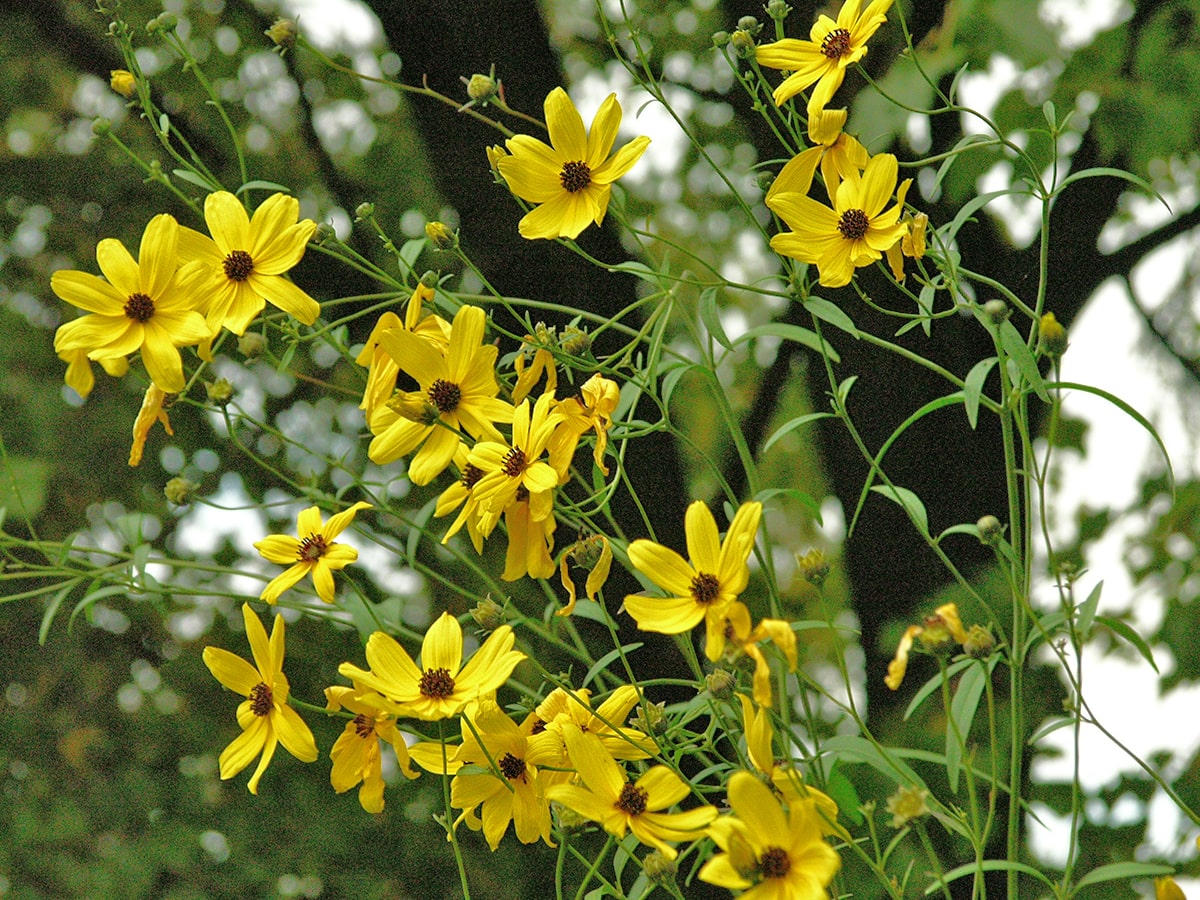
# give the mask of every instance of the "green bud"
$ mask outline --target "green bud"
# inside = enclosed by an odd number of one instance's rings
[[[96,136],[103,136],[108,134],[111,130],[111,121],[103,117],[97,117],[92,124],[92,133]]]
[[[444,251],[453,250],[458,244],[458,236],[443,223],[435,221],[426,224],[425,228],[426,236],[437,250]]]
[[[176,29],[178,25],[178,20],[177,16],[169,12],[163,12],[155,18],[148,22],[146,26],[147,33],[154,33],[158,31],[170,32]]]
[[[329,242],[336,242],[337,237],[335,228],[330,224],[326,222],[318,223],[313,239],[316,244],[323,244]]]
[[[264,32],[282,52],[294,47],[298,37],[298,25],[295,20],[284,18],[279,18]]]
[[[164,495],[170,503],[181,506],[189,504],[197,491],[199,485],[185,478],[176,477],[169,480],[164,487]]]
[[[977,520],[976,525],[978,529],[981,543],[987,546],[993,546],[998,544],[1002,538],[1004,529],[1002,523],[993,515],[986,515]]]
[[[248,359],[254,359],[262,355],[266,351],[268,343],[266,338],[259,332],[247,332],[238,337],[238,349],[241,354]]]
[[[974,658],[987,658],[995,646],[995,639],[988,628],[979,624],[973,624],[967,632],[967,638],[963,645],[963,649],[966,654]]]
[[[431,270],[428,270],[423,273],[420,279],[421,285],[427,288],[432,289],[436,288],[438,284],[438,277],[437,273]]]
[[[987,301],[983,304],[983,312],[994,324],[999,325],[1009,318],[1010,312],[1008,305],[1004,300],[995,298]]]
[[[762,26],[755,17],[747,15],[740,18],[737,23],[737,29],[746,32],[755,37],[761,32]]]
[[[505,622],[505,614],[504,607],[493,600],[489,595],[471,609],[470,614],[476,623],[485,631],[489,632],[493,631]]]
[[[646,734],[661,734],[666,730],[667,724],[665,713],[665,701],[657,703],[647,703],[645,709],[639,707],[629,720],[630,725]]]
[[[730,40],[731,45],[739,57],[744,58],[749,58],[754,55],[756,44],[753,35],[749,32],[743,29],[739,29],[734,31]]]
[[[355,214],[355,221],[361,221],[366,220],[374,217],[375,213],[375,208],[372,202],[363,202],[356,207]]]
[[[467,82],[467,93],[471,101],[485,103],[497,95],[499,88],[499,84],[496,79],[488,75],[478,74],[473,74]]]
[[[819,587],[825,582],[830,570],[830,566],[823,552],[816,548],[812,548],[802,555],[797,556],[797,560],[801,574],[809,583]]]
[[[209,401],[215,405],[223,407],[227,405],[232,401],[234,393],[233,385],[226,379],[222,378],[218,378],[215,382],[205,382],[205,387],[207,395]]]
[[[678,869],[677,863],[673,860],[668,858],[660,851],[654,850],[643,859],[643,869],[649,882],[664,885],[674,882]]]
[[[708,691],[714,698],[727,700],[732,696],[736,680],[733,674],[726,670],[719,668],[705,676],[705,684]]]
[[[1039,351],[1054,359],[1061,357],[1068,346],[1066,329],[1059,323],[1052,312],[1046,312],[1039,321]]]
[[[588,332],[573,325],[569,325],[564,328],[559,344],[563,351],[572,356],[581,356],[589,352],[592,342],[592,337]]]
[[[713,47],[722,48],[726,46],[730,43],[730,36],[728,32],[722,30],[713,33],[712,38]]]
[[[782,22],[792,10],[784,0],[770,0],[766,7],[767,15],[773,20],[777,22]]]

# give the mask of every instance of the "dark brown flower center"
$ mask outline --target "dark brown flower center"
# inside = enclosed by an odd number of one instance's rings
[[[370,737],[374,734],[375,724],[375,719],[364,714],[358,714],[353,721],[356,733],[360,738],[365,739]]]
[[[485,473],[481,468],[469,463],[463,469],[460,479],[460,483],[466,490],[470,491],[481,479]]]
[[[530,493],[527,487],[523,484],[519,484],[514,498],[516,502],[520,503],[529,501]]]
[[[515,478],[521,476],[527,470],[527,460],[524,451],[518,447],[511,448],[504,458],[502,469],[507,476]]]
[[[639,816],[645,812],[647,807],[648,791],[627,782],[622,789],[619,797],[614,805],[618,809],[631,816]]]
[[[502,775],[510,781],[514,781],[520,779],[524,784],[527,780],[525,776],[526,766],[524,760],[520,759],[509,753],[507,753],[498,760],[498,767]]]
[[[536,735],[545,732],[546,728],[546,722],[539,718],[533,721],[530,730],[530,735]]]
[[[570,193],[576,193],[588,187],[591,181],[591,169],[584,161],[572,161],[564,164],[560,174],[560,181],[564,189]]]
[[[271,713],[274,707],[272,689],[264,682],[260,682],[252,688],[249,695],[250,707],[254,715],[264,717]]]
[[[842,28],[836,28],[826,35],[821,44],[821,53],[830,60],[837,60],[849,53],[851,46],[851,36],[849,30]]]
[[[144,293],[136,293],[129,296],[123,308],[125,315],[129,318],[140,323],[145,323],[153,317],[155,310],[154,300]]]
[[[870,222],[864,211],[860,209],[849,209],[842,214],[838,223],[837,227],[842,236],[848,240],[857,240],[863,238],[869,229]]]
[[[453,694],[455,687],[454,679],[446,668],[436,668],[425,671],[420,678],[418,685],[420,693],[427,698],[447,698]]]
[[[226,277],[231,281],[244,282],[252,274],[254,266],[252,258],[245,250],[232,250],[223,261],[223,266]]]
[[[696,602],[703,604],[707,604],[716,600],[720,592],[720,582],[716,576],[708,573],[698,573],[693,579],[690,587],[692,595]]]
[[[297,556],[300,562],[315,562],[323,556],[329,546],[321,534],[310,534],[301,540],[297,552]]]
[[[782,878],[788,873],[791,867],[790,859],[786,850],[778,847],[770,847],[763,852],[759,862],[760,869],[764,878]]]
[[[462,398],[461,388],[456,384],[439,378],[429,387],[428,394],[430,402],[442,413],[448,413],[456,409]]]

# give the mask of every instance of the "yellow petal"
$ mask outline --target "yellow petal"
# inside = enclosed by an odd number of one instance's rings
[[[544,110],[551,143],[556,151],[566,161],[585,161],[587,157],[588,142],[581,116],[564,90],[559,86],[549,94],[544,103]]]

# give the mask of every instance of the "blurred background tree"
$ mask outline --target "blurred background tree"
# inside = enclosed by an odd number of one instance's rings
[[[106,597],[66,627],[70,598],[39,648],[42,604],[14,601],[0,612],[0,772],[6,799],[0,810],[0,892],[18,896],[455,896],[457,880],[436,824],[431,779],[389,792],[386,812],[373,819],[291,761],[277,761],[257,800],[215,777],[232,708],[199,663],[204,643],[239,648],[225,620],[251,581],[219,594],[178,595],[167,609],[135,598]],[[539,115],[544,95],[561,83],[584,104],[629,84],[590,2],[332,3],[290,6],[234,0],[165,3],[223,98],[248,149],[254,177],[280,182],[365,256],[390,266],[379,240],[351,220],[365,200],[396,239],[419,236],[428,219],[456,224],[468,254],[500,292],[615,314],[637,296],[634,279],[586,265],[554,244],[519,239],[515,203],[493,182],[482,151],[499,137],[447,107],[329,70],[303,53],[276,54],[262,34],[277,14],[299,14],[306,37],[345,65],[466,99],[459,77],[496,68],[511,106]],[[106,19],[81,0],[9,0],[0,11],[0,49],[6,76],[0,91],[0,328],[0,426],[6,457],[0,496],[12,533],[23,533],[19,504],[45,539],[83,532],[100,546],[127,544],[132,529],[178,556],[209,550],[226,563],[248,554],[238,529],[167,505],[160,488],[171,475],[188,474],[210,500],[229,506],[287,501],[268,472],[221,454],[224,424],[182,405],[171,440],[156,433],[140,470],[124,465],[137,389],[102,376],[85,404],[65,388],[51,338],[65,308],[47,289],[55,268],[93,269],[96,240],[112,235],[131,243],[157,211],[199,224],[91,126],[101,116],[140,158],[170,164],[107,81],[122,61],[105,33]],[[1130,169],[1171,200],[1170,215],[1124,180],[1090,179],[1059,196],[1051,213],[1050,308],[1069,327],[1103,283],[1115,278],[1147,328],[1139,352],[1193,413],[1200,370],[1193,262],[1171,276],[1162,300],[1131,276],[1160,264],[1162,250],[1195,244],[1200,37],[1196,3],[1178,0],[1126,3],[1013,0],[900,1],[864,63],[883,89],[917,109],[932,105],[932,93],[900,51],[902,9],[923,67],[947,92],[963,68],[1002,132],[1023,134],[1036,158],[1066,174],[1101,166]],[[946,573],[894,506],[872,498],[848,539],[837,523],[854,509],[868,468],[836,425],[808,436],[794,431],[763,457],[770,484],[787,484],[821,500],[824,528],[802,502],[780,498],[795,552],[817,544],[834,560],[833,593],[862,637],[861,683],[873,721],[897,729],[905,698],[885,690],[881,677],[900,630],[948,593]],[[779,152],[707,37],[763,10],[751,0],[627,3],[676,106],[708,152],[747,193]],[[728,191],[691,146],[674,138],[661,108],[626,102],[626,130],[655,133],[651,152],[627,181],[629,213],[744,282],[777,268],[729,209]],[[1194,612],[1200,488],[1185,483],[1172,507],[1162,478],[1148,478],[1136,511],[1093,504],[1050,565],[1086,565],[1086,547],[1137,511],[1131,571],[1167,604],[1160,633],[1146,637],[1177,664],[1163,667],[1168,688],[1200,679]],[[239,435],[320,485],[338,487],[336,459],[365,461],[364,431],[353,400],[337,401],[317,381],[354,391],[357,383],[316,346],[281,374],[228,358],[215,370],[289,434],[311,436],[309,455],[271,445],[268,435]],[[892,478],[924,499],[933,531],[1005,509],[998,432],[949,410],[928,418],[888,452]],[[734,402],[756,447],[785,420],[825,405],[823,377],[806,378],[811,359],[792,344],[779,351],[760,345],[739,364]],[[680,546],[685,502],[717,497],[719,479],[663,433],[631,444],[630,477],[654,490],[653,518],[659,541]],[[216,116],[164,45],[140,34],[139,58],[160,107],[232,187],[237,169]],[[963,260],[1019,291],[1035,282],[1038,224],[1009,200],[983,208],[957,238]],[[873,152],[894,151],[902,161],[944,152],[985,129],[969,115],[903,114],[862,90],[850,125]],[[872,449],[943,386],[878,365],[865,344],[837,340],[843,369],[860,373],[851,405]],[[924,169],[910,198],[937,224],[951,220],[971,196],[1012,180],[1012,161],[992,146],[964,155],[938,179]],[[542,846],[492,855],[468,839],[481,896],[544,896],[554,854]],[[1088,828],[1106,829],[1104,845],[1121,859],[1146,840],[1151,782],[1130,775],[1102,791]],[[900,338],[959,374],[991,352],[984,332],[967,316]],[[318,623],[304,622],[289,632],[289,672],[298,693],[314,699],[358,644],[346,629],[342,656],[316,655]],[[465,611],[461,599],[394,566],[372,586],[419,626],[434,607]],[[312,251],[295,276],[319,299],[375,292],[378,287]],[[741,489],[737,461],[698,404],[679,403],[679,422],[704,454],[729,460],[722,476]],[[727,328],[738,330],[799,314],[731,293],[721,298]],[[637,256],[608,228],[589,231],[580,242],[595,257],[614,263]],[[894,328],[847,291],[829,292],[863,326],[885,334]],[[1162,757],[1193,804],[1200,786],[1190,752]],[[399,503],[418,510],[432,494],[406,487],[398,473],[375,472]],[[989,554],[965,538],[953,553],[987,585]],[[1064,691],[1049,675],[1036,693],[1032,719],[1052,715]],[[803,36],[821,4],[795,0],[787,33]],[[138,27],[164,10],[159,3],[126,0],[121,14]],[[1066,125],[1055,147],[1041,137],[1047,100]],[[790,608],[799,617],[815,597],[798,577]],[[1113,806],[1132,795],[1138,813],[1111,829]],[[1062,441],[1085,451],[1082,428],[1060,428]],[[445,259],[428,251],[415,268],[446,269]],[[332,744],[334,723],[317,723],[320,746]],[[344,338],[362,340],[371,321],[360,319]],[[842,92],[852,97],[865,83],[852,74]],[[807,648],[818,670],[829,648]]]

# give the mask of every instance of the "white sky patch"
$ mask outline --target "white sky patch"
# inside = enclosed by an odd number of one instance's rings
[[[342,0],[284,0],[280,8],[297,21],[305,37],[319,48],[325,51],[372,45],[382,41],[382,27],[378,19],[364,4]]]
[[[1039,18],[1057,31],[1059,46],[1066,50],[1072,50],[1086,46],[1092,42],[1096,35],[1131,17],[1133,7],[1125,0],[1042,0],[1039,10]]]

